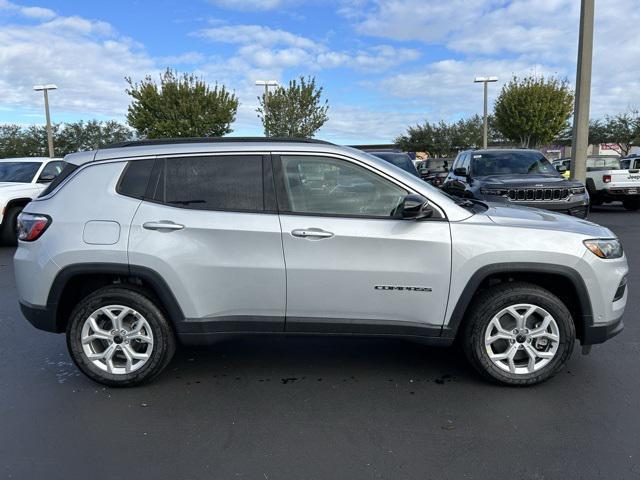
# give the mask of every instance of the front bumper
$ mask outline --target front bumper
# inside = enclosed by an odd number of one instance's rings
[[[56,313],[54,308],[35,306],[21,300],[20,304],[20,308],[23,315],[36,329],[54,333],[60,333],[63,331],[56,322]]]
[[[624,323],[621,316],[620,318],[611,323],[603,324],[594,324],[585,327],[581,344],[586,345],[600,344],[622,332],[624,328]]]

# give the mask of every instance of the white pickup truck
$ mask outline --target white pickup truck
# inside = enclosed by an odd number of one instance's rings
[[[16,241],[17,217],[27,203],[38,196],[58,175],[67,163],[58,158],[27,157],[21,158],[0,159],[0,243],[14,245]]]
[[[586,186],[590,196],[592,205],[598,205],[615,201],[621,201],[625,209],[634,211],[640,209],[640,169],[622,169],[619,157],[603,156],[599,157],[595,156],[591,156],[587,158],[587,173]]]

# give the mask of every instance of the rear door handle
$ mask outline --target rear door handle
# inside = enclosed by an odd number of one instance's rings
[[[320,239],[333,237],[334,235],[333,233],[317,228],[308,228],[306,229],[295,229],[291,231],[291,235],[295,237],[303,238]]]
[[[183,229],[184,225],[179,224],[169,221],[159,221],[157,222],[146,222],[142,225],[144,229],[150,230],[167,231],[174,231]]]

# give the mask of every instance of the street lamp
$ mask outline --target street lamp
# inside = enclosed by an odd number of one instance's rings
[[[497,81],[499,77],[493,76],[486,77],[475,77],[474,83],[484,83],[484,104],[483,127],[483,148],[486,149],[488,140],[488,112],[487,114],[488,106],[488,83]]]
[[[57,86],[53,84],[48,84],[44,85],[36,85],[32,87],[36,91],[44,91],[44,97],[46,120],[46,125],[48,145],[49,157],[54,158],[54,152],[52,132],[50,118],[48,96],[48,91],[57,89]]]
[[[267,127],[268,98],[269,94],[269,87],[278,87],[279,83],[275,80],[257,80],[255,83],[256,86],[264,86],[265,93],[264,94],[264,121],[265,135],[269,137],[269,133]]]

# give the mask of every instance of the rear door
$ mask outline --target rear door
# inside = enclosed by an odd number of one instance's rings
[[[180,325],[181,333],[214,333],[224,331],[283,331],[285,309],[285,275],[280,226],[275,204],[270,157],[258,154],[210,155],[158,158],[145,196],[134,218],[129,241],[129,262],[133,269],[139,266],[154,270],[167,282],[179,302],[187,321]]]
[[[393,213],[410,189],[386,176],[345,157],[318,155],[281,154],[274,159],[283,244],[287,269],[287,308],[286,331],[298,332],[394,333],[438,336],[443,322],[449,286],[451,259],[451,246],[448,220],[441,217],[423,221],[402,220],[394,217]]]

